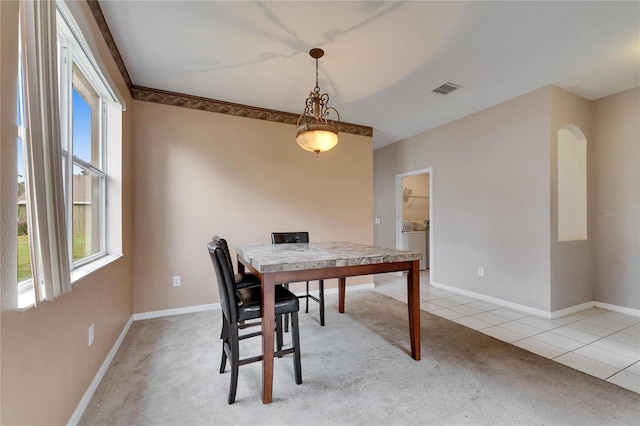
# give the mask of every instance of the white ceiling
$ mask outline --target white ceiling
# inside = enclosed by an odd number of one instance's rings
[[[370,126],[374,129],[375,149],[547,85],[555,85],[588,99],[595,99],[640,85],[640,2],[456,2],[288,1],[142,1],[100,0],[100,5],[134,85],[166,90],[300,114],[308,94],[315,84],[315,66],[307,51],[318,46],[327,52],[320,62],[320,89],[330,95],[330,105],[337,108],[343,121]],[[430,91],[448,80],[464,86],[446,97]]]

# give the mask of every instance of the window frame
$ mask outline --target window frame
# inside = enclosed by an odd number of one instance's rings
[[[26,159],[25,155],[26,151],[26,147],[25,143],[26,137],[25,95],[24,88],[23,62],[21,44],[19,40],[19,46],[18,53],[19,57],[18,62],[17,89],[18,97],[17,101],[18,105],[17,123],[18,133],[18,140],[15,142],[22,144],[22,158],[25,176],[24,175],[25,185],[25,191],[27,191],[27,180]],[[34,283],[33,278],[33,266],[31,265],[32,273],[31,277],[17,282],[19,306],[28,304],[19,302],[24,299],[28,298],[32,299],[34,296],[33,287]],[[30,255],[30,264],[33,261]],[[31,232],[30,227],[28,227],[28,232]],[[26,203],[27,209],[27,215],[29,209]]]
[[[59,69],[60,112],[64,181],[65,205],[66,215],[68,250],[71,270],[93,262],[108,254],[106,249],[107,221],[107,210],[106,206],[107,198],[107,165],[106,104],[111,97],[109,89],[101,79],[86,52],[62,11],[58,7],[57,12],[57,26]],[[98,251],[90,255],[74,261],[73,250],[74,235],[73,230],[74,217],[73,213],[74,199],[74,165],[81,168],[100,178],[99,189],[98,236],[100,241]],[[97,117],[92,116],[92,126],[97,127],[96,131],[98,142],[96,147],[99,151],[99,166],[94,165],[75,155],[73,136],[73,93],[74,87],[82,97],[87,89],[77,88],[81,85],[76,84],[77,79],[94,91],[98,98],[97,105]]]
[[[56,27],[58,58],[58,98],[60,114],[60,126],[63,169],[63,187],[70,269],[70,280],[72,284],[123,256],[122,199],[122,130],[123,112],[126,108],[126,102],[108,73],[100,57],[93,54],[97,47],[91,38],[88,42],[80,28],[86,28],[85,18],[75,4],[56,0]],[[73,241],[72,210],[73,202],[73,165],[88,171],[88,173],[99,177],[100,217],[99,233],[100,243],[98,252],[73,262]],[[97,119],[100,159],[100,164],[91,164],[84,159],[73,155],[72,137],[73,133],[72,123],[73,63],[77,66],[85,81],[99,96]],[[18,291],[18,311],[25,311],[36,305],[34,286],[36,281],[33,276],[17,283]],[[18,136],[26,143],[25,99],[22,61],[18,73],[18,95],[22,100],[22,128],[18,128]],[[22,43],[18,40],[19,54],[22,58]],[[25,175],[29,174],[28,165],[25,165]]]

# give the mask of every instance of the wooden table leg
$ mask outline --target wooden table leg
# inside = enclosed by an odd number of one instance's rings
[[[344,314],[345,310],[345,300],[346,282],[346,278],[344,277],[340,277],[342,278],[338,278],[339,284],[339,312]]]
[[[409,327],[411,346],[411,357],[416,360],[421,360],[420,331],[420,284],[419,261],[417,260],[412,262],[412,266],[408,273],[407,278],[408,307]]]
[[[273,375],[274,365],[274,339],[275,317],[275,283],[273,274],[264,274],[262,277],[262,349],[263,359],[262,363],[263,369],[263,404],[268,404],[272,402]]]

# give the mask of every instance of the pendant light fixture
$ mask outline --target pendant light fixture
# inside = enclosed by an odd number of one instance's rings
[[[336,126],[340,122],[340,117],[338,112],[335,108],[327,106],[329,99],[329,95],[325,93],[321,93],[318,83],[318,59],[324,55],[324,51],[319,48],[314,48],[310,50],[309,55],[316,60],[316,83],[305,102],[305,108],[302,114],[297,121],[296,140],[299,146],[308,151],[313,152],[318,156],[319,153],[332,149],[338,142],[338,130]],[[326,119],[332,111],[337,117],[337,121]]]

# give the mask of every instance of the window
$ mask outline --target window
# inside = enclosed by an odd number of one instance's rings
[[[26,177],[25,138],[26,130],[25,126],[24,103],[24,89],[22,67],[22,56],[20,51],[19,59],[18,78],[17,121],[18,128],[17,151],[17,202],[18,206],[17,215],[17,281],[19,284],[19,294],[23,294],[28,291],[31,285],[32,273],[28,228],[28,220],[27,216],[28,212],[26,192]]]
[[[105,120],[106,110],[103,106],[104,101],[77,65],[72,60],[72,69],[70,81],[61,81],[60,90],[71,90],[67,125],[71,130],[62,142],[62,149],[65,175],[67,207],[67,228],[69,235],[70,258],[74,265],[80,265],[105,254],[104,234],[105,224],[105,190],[106,176],[104,164],[104,138],[100,130]],[[67,46],[60,51],[64,55],[70,47]]]
[[[66,224],[66,236],[62,232],[62,239],[66,241],[72,282],[105,264],[122,254],[121,199],[121,130],[123,102],[101,70],[65,3],[58,2],[56,11],[58,82],[58,101],[60,120],[60,142],[61,154],[62,172],[62,182],[53,187],[64,194],[64,220]],[[42,286],[42,274],[35,280],[32,272],[31,261],[34,242],[19,233],[29,233],[28,204],[31,172],[24,155],[27,150],[25,134],[23,75],[22,62],[18,74],[19,91],[18,102],[18,124],[20,131],[18,141],[18,266],[19,308],[23,309],[36,304],[35,282]],[[37,257],[34,271],[38,271],[40,261]],[[57,253],[66,253],[63,248]],[[57,276],[67,276],[66,272]]]

